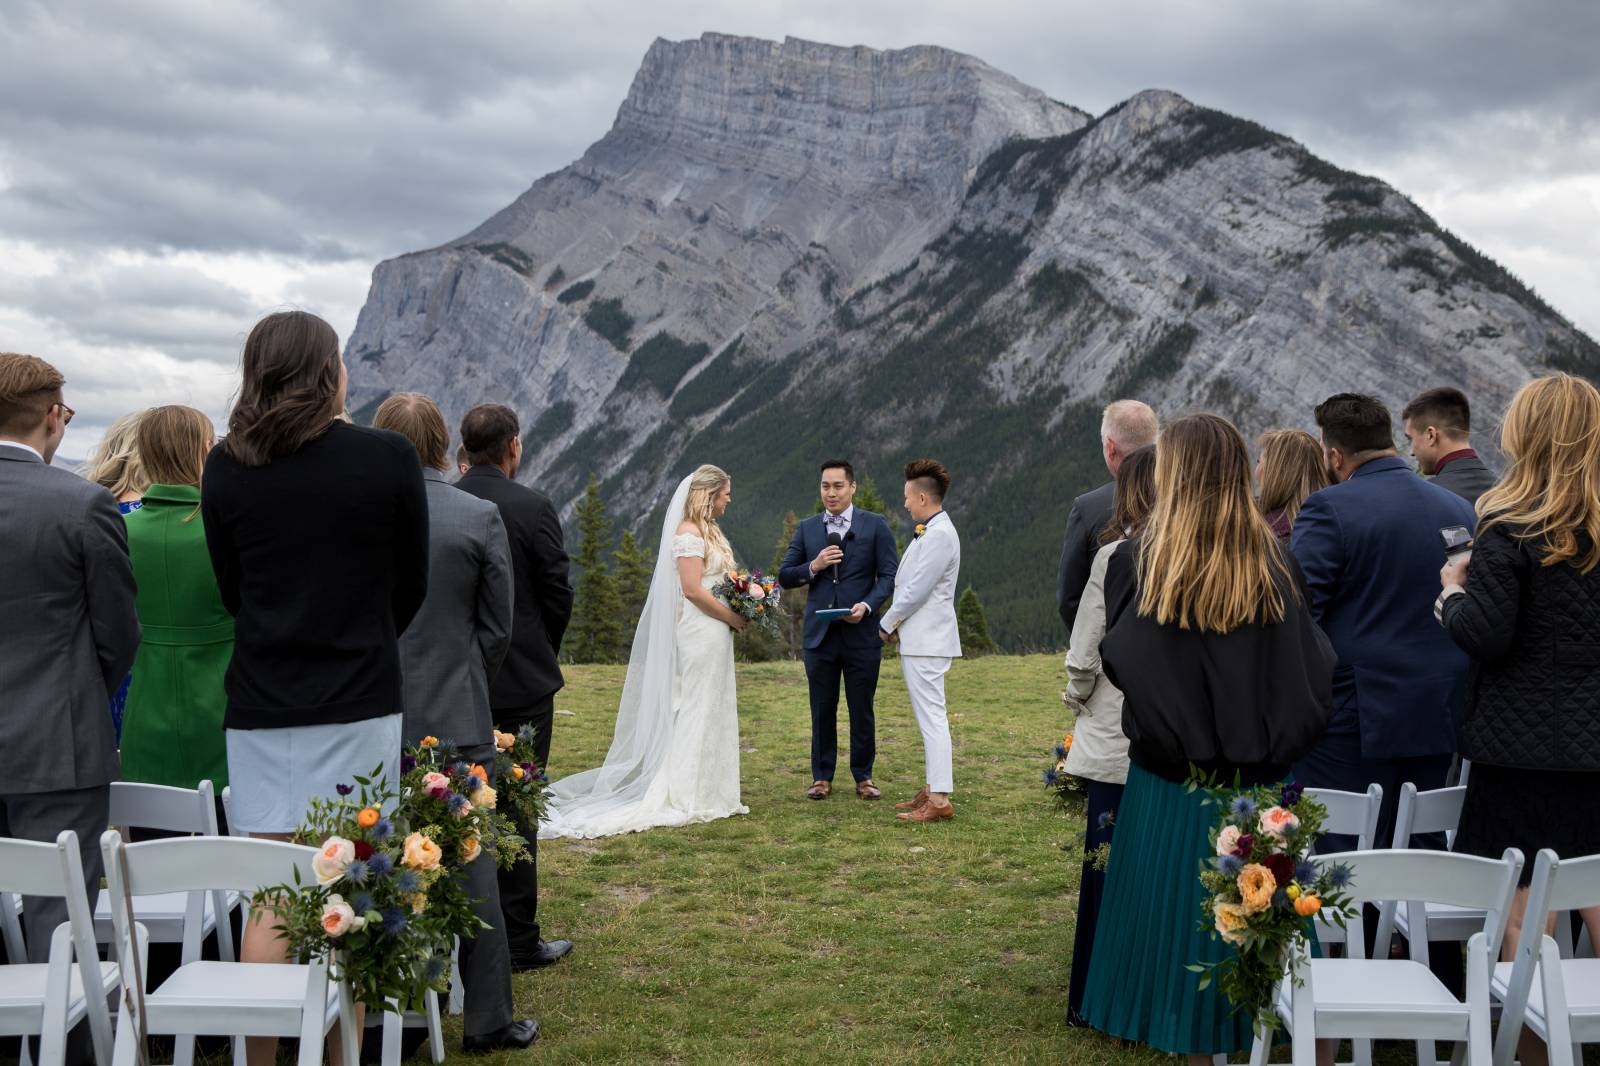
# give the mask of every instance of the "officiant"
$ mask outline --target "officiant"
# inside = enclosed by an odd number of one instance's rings
[[[812,724],[811,760],[813,781],[806,794],[813,801],[829,797],[837,759],[837,711],[842,682],[848,706],[850,729],[850,768],[859,799],[878,800],[882,794],[872,781],[875,746],[874,703],[883,648],[873,625],[861,623],[879,614],[893,589],[899,554],[885,517],[853,506],[857,483],[851,462],[832,458],[820,466],[823,511],[798,523],[779,570],[780,585],[787,590],[808,586],[803,629],[804,659],[808,678]]]

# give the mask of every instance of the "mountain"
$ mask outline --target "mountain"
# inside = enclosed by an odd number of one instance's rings
[[[451,420],[486,398],[512,404],[528,426],[524,475],[569,509],[592,472],[618,515],[641,522],[696,463],[714,461],[734,475],[735,504],[725,523],[743,557],[765,564],[786,510],[810,508],[817,460],[844,452],[896,499],[899,464],[921,453],[943,457],[957,476],[950,508],[966,541],[964,575],[981,593],[997,638],[1011,648],[1062,644],[1053,598],[1059,540],[1070,498],[1104,479],[1098,444],[1099,409],[1108,398],[1137,395],[1169,414],[1202,407],[1228,413],[1249,435],[1274,425],[1308,426],[1313,405],[1335,390],[1372,391],[1396,409],[1423,387],[1454,382],[1487,414],[1531,375],[1555,367],[1600,377],[1600,348],[1512,276],[1382,182],[1338,169],[1280,134],[1163,91],[1145,91],[1095,119],[968,57],[930,46],[890,52],[710,35],[652,46],[611,131],[573,165],[538,181],[512,205],[457,242],[381,263],[349,346],[352,408],[362,417],[393,390],[416,389],[437,397]]]

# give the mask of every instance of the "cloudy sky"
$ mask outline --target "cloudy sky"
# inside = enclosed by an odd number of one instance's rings
[[[714,31],[890,48],[932,43],[971,53],[1060,99],[1097,114],[1141,89],[1161,87],[1272,126],[1343,166],[1378,175],[1409,194],[1443,223],[1504,263],[1594,336],[1600,326],[1600,2],[1502,0],[1127,0],[1114,4],[1073,0],[885,0],[572,2],[225,2],[221,0],[75,0],[71,4],[8,0],[0,5],[0,350],[32,351],[62,367],[79,418],[62,454],[81,457],[107,422],[128,410],[161,402],[194,402],[220,419],[231,395],[242,337],[260,313],[290,305],[320,312],[347,338],[377,260],[458,237],[541,176],[570,162],[607,130],[650,41]]]

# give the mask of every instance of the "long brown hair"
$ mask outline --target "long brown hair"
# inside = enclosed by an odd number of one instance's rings
[[[138,447],[145,471],[152,484],[200,486],[205,462],[214,438],[214,427],[208,416],[191,406],[168,405],[150,409],[139,421],[137,435]],[[198,512],[198,507],[184,521],[191,521]]]
[[[1143,534],[1138,561],[1141,596],[1138,612],[1163,624],[1224,634],[1254,621],[1281,622],[1286,614],[1283,588],[1294,589],[1281,546],[1252,499],[1249,454],[1243,438],[1230,421],[1211,413],[1181,417],[1163,428],[1156,445],[1155,504]]]
[[[1557,373],[1525,384],[1513,397],[1502,426],[1501,445],[1511,463],[1501,480],[1478,499],[1479,532],[1499,522],[1516,526],[1518,538],[1542,542],[1542,566],[1567,562],[1586,574],[1600,564],[1600,391],[1588,382],[1565,373]],[[1587,537],[1587,545],[1580,543],[1580,532]]]
[[[1105,545],[1142,531],[1154,506],[1156,453],[1155,445],[1148,445],[1135,450],[1124,457],[1115,478],[1114,505],[1112,517],[1101,530],[1099,544]]]
[[[1260,507],[1263,513],[1281,512],[1286,522],[1292,526],[1301,504],[1313,493],[1329,486],[1331,482],[1326,456],[1320,441],[1304,430],[1274,430],[1262,434],[1257,443],[1261,457]]]
[[[327,430],[336,415],[341,362],[337,334],[326,321],[305,311],[287,311],[270,314],[256,324],[243,346],[241,390],[229,418],[229,432],[224,445],[229,455],[246,466],[260,466],[292,453]]]

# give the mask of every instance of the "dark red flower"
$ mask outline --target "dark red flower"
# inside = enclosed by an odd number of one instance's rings
[[[356,840],[354,843],[354,850],[357,860],[361,861],[365,861],[371,858],[375,850],[371,844],[364,840]]]
[[[1263,859],[1263,864],[1272,874],[1277,885],[1286,887],[1294,878],[1294,862],[1289,856],[1282,854],[1273,854]]]
[[[1253,848],[1254,840],[1253,835],[1249,834],[1243,834],[1239,838],[1233,854],[1242,859],[1248,860]]]

